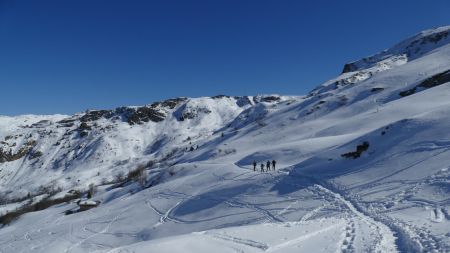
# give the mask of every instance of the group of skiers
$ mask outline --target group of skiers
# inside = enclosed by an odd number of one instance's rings
[[[267,164],[265,166],[263,161],[260,165],[260,170],[261,172],[270,171],[272,168],[275,172],[276,166],[276,161],[274,160],[273,159],[271,163],[269,160],[265,163]],[[256,171],[257,167],[257,162],[255,161],[253,161],[253,170]],[[266,171],[265,169],[266,167]]]

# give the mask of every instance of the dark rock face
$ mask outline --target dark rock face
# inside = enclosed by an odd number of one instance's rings
[[[85,122],[82,122],[77,129],[77,130],[79,133],[80,137],[84,137],[88,135],[90,130],[92,130],[92,127]]]
[[[212,111],[206,108],[196,108],[191,110],[186,110],[182,112],[182,115],[180,119],[182,121],[186,119],[192,119],[196,118],[199,113],[203,113],[208,114]]]
[[[210,97],[213,99],[230,98],[230,96],[224,95],[217,95],[215,96]]]
[[[449,36],[449,31],[443,31],[441,32],[435,33],[419,39],[412,41],[406,48],[408,54],[409,56],[412,52],[414,53],[418,53],[422,50],[420,45],[424,45],[430,43],[436,44],[437,43]]]
[[[74,122],[77,120],[74,118],[68,118],[61,120],[57,122],[60,125],[57,127],[70,127],[74,126]]]
[[[251,105],[252,103],[248,96],[245,96],[241,97],[233,97],[236,99],[236,103],[239,107],[243,107],[247,105]]]
[[[31,125],[31,127],[36,128],[43,128],[51,125],[53,123],[49,120],[42,120],[38,122]]]
[[[91,130],[91,126],[89,126],[86,122],[82,122],[78,128],[78,130],[82,131],[85,130]]]
[[[445,83],[450,82],[450,70],[447,70],[447,71],[440,73],[426,79],[416,86],[414,88],[400,92],[399,95],[402,97],[408,96],[416,93],[418,89],[426,89],[435,87],[441,85]]]
[[[212,112],[209,108],[200,106],[189,105],[186,103],[181,106],[175,111],[173,112],[173,116],[179,121],[183,121],[188,119],[192,119],[196,118],[199,114],[208,114]]]
[[[180,98],[168,99],[163,101],[155,102],[150,105],[136,108],[126,107],[119,107],[113,110],[92,110],[87,112],[82,116],[79,119],[80,122],[84,123],[96,121],[102,118],[110,119],[112,118],[125,121],[131,125],[140,124],[151,121],[155,122],[159,122],[165,119],[167,115],[166,110],[173,109],[181,103],[187,100],[187,98],[182,97]],[[73,126],[75,119],[68,118],[70,119],[65,119],[58,122],[62,126]],[[83,123],[79,129],[82,136],[88,135],[84,132],[91,129],[85,129]]]
[[[187,100],[187,98],[182,97],[180,98],[168,99],[160,102],[156,102],[152,104],[151,103],[151,107],[155,108],[160,106],[161,107],[170,108],[168,109],[173,109],[178,105],[183,102]]]
[[[343,70],[342,69],[342,74],[345,73],[352,72],[357,70],[357,68],[354,63],[347,63],[346,65],[345,63]]]
[[[261,98],[261,101],[264,102],[277,102],[281,100],[281,98],[277,96],[269,96]]]
[[[443,31],[439,33],[437,33],[427,37],[427,40],[430,42],[436,43],[445,38],[448,36],[449,36],[449,31]],[[422,43],[424,43],[423,41]]]
[[[0,148],[0,163],[8,162],[17,160],[23,157],[29,153],[33,148],[36,145],[36,141],[32,140],[30,140],[22,146],[16,153],[14,153],[10,150],[3,150],[3,148]]]
[[[128,116],[127,122],[131,125],[138,124],[142,124],[142,123],[151,121],[155,122],[159,122],[165,119],[166,115],[166,114],[157,109],[156,109],[152,107],[140,107],[136,109],[132,109],[135,111]]]
[[[414,88],[400,92],[399,95],[402,97],[404,97],[412,95],[415,93],[416,93],[416,87],[414,87]]]
[[[80,119],[81,122],[86,122],[95,121],[103,117],[107,118],[111,118],[114,114],[113,111],[109,110],[92,110],[94,111],[89,111],[84,114]]]
[[[430,88],[438,86],[445,83],[450,82],[450,70],[448,70],[444,72],[433,76],[425,80],[418,85],[420,87],[426,88]]]
[[[376,62],[376,58],[373,56],[368,56],[370,57],[366,57],[359,61],[355,62],[353,62],[345,64],[343,69],[342,74],[344,73],[353,72],[359,70],[358,63],[362,63],[367,64],[375,63]]]
[[[448,38],[450,34],[449,30],[445,30],[440,32],[436,32],[425,36],[419,36],[415,39],[411,39],[404,47],[400,49],[386,50],[376,55],[364,58],[361,60],[350,63],[345,64],[343,68],[342,73],[346,73],[360,70],[360,69],[372,66],[378,62],[387,58],[393,55],[398,55],[396,56],[405,55],[408,59],[412,58],[413,59],[419,55],[423,55],[429,51],[431,47],[425,45],[430,45],[436,46],[443,45],[448,42]]]
[[[82,138],[88,135],[90,133],[88,131],[84,130],[82,131],[80,131],[79,134],[81,138]]]
[[[273,102],[277,102],[281,100],[282,99],[278,96],[257,96],[253,97],[253,99],[254,103],[266,102],[270,103]]]
[[[136,108],[121,108],[121,110],[116,110],[116,113],[120,111],[125,114],[126,121],[131,125],[138,124],[142,124],[142,123],[151,121],[154,122],[159,122],[164,120],[167,116],[167,109],[173,109],[181,103],[187,100],[187,98],[181,97],[153,103],[149,106],[147,106]]]

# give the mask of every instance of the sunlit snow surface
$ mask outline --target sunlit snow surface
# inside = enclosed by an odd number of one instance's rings
[[[21,196],[34,191],[41,185],[55,184],[67,191],[71,189],[86,189],[90,183],[100,184],[111,180],[121,171],[125,173],[150,160],[158,162],[147,171],[150,188],[143,189],[136,183],[114,188],[111,184],[100,186],[93,200],[101,201],[100,207],[69,215],[63,213],[76,207],[75,203],[60,204],[42,211],[28,213],[7,226],[0,228],[0,252],[284,252],[450,252],[450,82],[424,90],[418,89],[414,95],[401,97],[399,93],[417,86],[424,80],[450,69],[450,36],[444,37],[437,42],[415,43],[413,49],[422,44],[421,52],[405,57],[402,48],[421,38],[450,29],[446,27],[424,32],[375,57],[380,64],[358,64],[359,70],[343,74],[319,87],[306,97],[280,97],[279,101],[258,97],[241,98],[227,97],[187,99],[166,112],[167,116],[162,122],[149,122],[130,126],[126,121],[99,118],[86,137],[80,137],[76,129],[82,114],[74,116],[74,127],[61,127],[59,121],[68,117],[63,115],[43,116],[0,117],[0,141],[11,135],[19,137],[4,141],[12,151],[18,150],[30,137],[38,142],[31,152],[38,150],[44,154],[31,160],[28,155],[18,160],[0,164],[0,190],[10,196]],[[277,162],[277,170],[263,173],[253,171],[252,161],[265,162],[274,158]],[[370,147],[357,159],[346,159],[340,155],[353,151],[365,141]],[[24,203],[15,203],[0,206],[1,213],[15,209]],[[192,118],[180,119],[187,112],[195,114]]]

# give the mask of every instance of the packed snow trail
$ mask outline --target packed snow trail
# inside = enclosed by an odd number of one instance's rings
[[[359,211],[350,201],[346,200],[343,196],[336,192],[330,190],[321,185],[315,185],[319,190],[331,195],[335,198],[343,203],[355,216],[359,218],[363,221],[370,226],[376,227],[378,234],[379,238],[374,239],[377,243],[374,248],[374,252],[398,252],[396,242],[396,238],[393,231],[391,231],[389,227],[382,223],[375,220],[371,217]]]
[[[310,188],[313,189],[313,193],[320,195],[325,194],[344,204],[346,208],[350,211],[353,216],[347,219],[359,219],[371,228],[375,228],[376,232],[376,238],[371,238],[376,244],[371,246],[371,252],[399,252],[396,243],[397,241],[393,231],[388,226],[381,222],[376,220],[360,211],[348,200],[346,199],[340,194],[324,186],[316,179],[303,175],[303,177],[310,181],[312,185]],[[326,204],[317,207],[303,216],[300,220],[301,223],[305,222],[326,207]],[[281,168],[275,172],[261,172],[257,171],[255,172],[263,175],[267,175],[274,179],[277,177],[273,174],[278,174],[278,176],[283,176],[285,168]],[[346,238],[343,248],[349,249],[353,247],[349,243],[349,238]],[[354,235],[350,237],[352,241],[354,240]],[[242,166],[238,166],[243,169],[248,169]],[[294,185],[299,186],[295,183],[287,183]],[[298,200],[291,199],[294,202],[298,202]],[[354,223],[351,221],[352,227],[354,227]],[[286,209],[291,207],[289,205]]]

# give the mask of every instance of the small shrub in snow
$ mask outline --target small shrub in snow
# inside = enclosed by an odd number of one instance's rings
[[[235,153],[237,152],[236,149],[232,148],[228,148],[230,149],[218,149],[216,153],[212,155],[216,157],[220,156],[223,156]]]
[[[24,205],[16,209],[5,214],[0,216],[0,224],[7,225],[24,214],[31,212],[43,210],[54,205],[55,205],[71,201],[71,200],[76,199],[81,197],[81,193],[78,191],[72,191],[67,194],[61,198],[51,198],[50,196],[43,199],[36,203],[32,203],[31,201]]]
[[[362,153],[366,151],[369,147],[369,142],[366,141],[361,144],[357,146],[356,151],[354,151],[342,154],[341,156],[345,158],[351,158],[355,159],[360,157]]]
[[[138,181],[141,186],[145,186],[145,185],[147,181],[146,166],[144,165],[140,165],[135,169],[128,172],[127,179],[130,181]]]
[[[89,187],[87,196],[88,198],[92,198],[95,195],[96,191],[96,186],[92,183],[88,185],[90,186]]]

